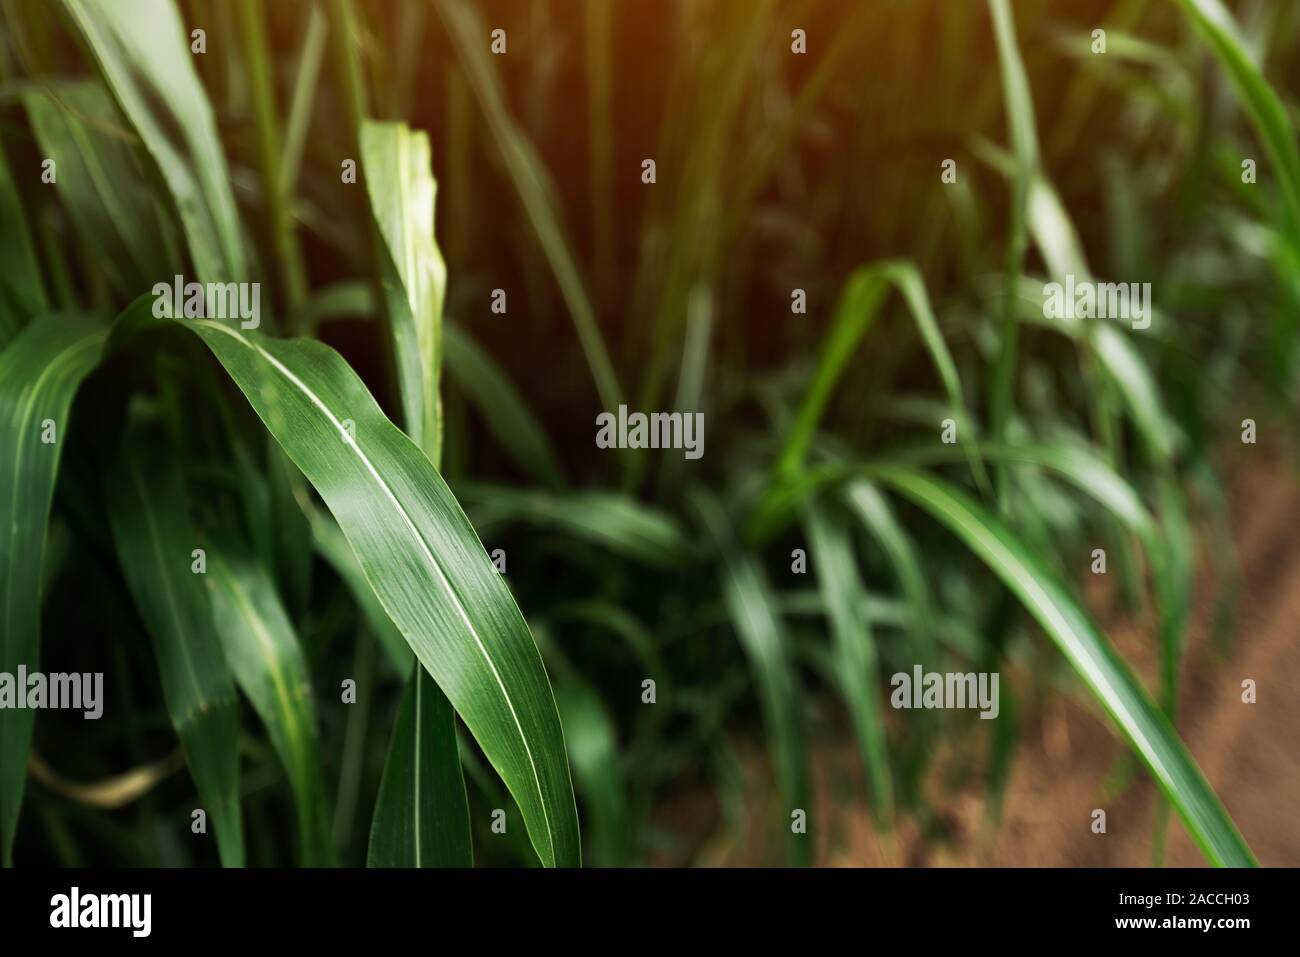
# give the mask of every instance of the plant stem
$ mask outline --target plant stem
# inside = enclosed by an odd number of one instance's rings
[[[263,186],[272,254],[280,270],[281,291],[288,316],[293,317],[307,295],[306,268],[295,230],[291,205],[281,167],[281,145],[268,38],[256,0],[239,0],[235,7],[236,18],[245,47],[251,87],[256,145]]]

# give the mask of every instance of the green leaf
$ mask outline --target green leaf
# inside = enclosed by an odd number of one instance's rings
[[[33,243],[22,207],[19,190],[4,154],[0,149],[0,222],[6,225],[0,232],[0,262],[5,265],[0,271],[0,349],[4,348],[23,325],[34,316],[47,310],[48,303]]]
[[[551,529],[607,549],[611,552],[654,567],[671,567],[688,555],[689,545],[677,521],[668,514],[620,493],[594,490],[556,493],[527,491],[492,485],[478,484],[458,487],[463,501],[474,514],[476,527],[481,531],[501,522],[517,521]]]
[[[20,664],[32,672],[39,669],[41,578],[48,523],[59,462],[69,431],[69,410],[78,387],[96,366],[106,340],[103,327],[58,316],[35,319],[21,331],[0,356],[0,533],[5,537],[0,552],[0,672],[15,674]],[[36,714],[32,709],[0,709],[0,858],[6,866],[12,863],[12,847],[24,790],[28,753]]]
[[[442,429],[439,388],[442,359],[442,317],[446,288],[446,268],[434,236],[436,192],[428,134],[411,132],[405,124],[367,121],[362,123],[359,138],[368,193],[379,240],[379,280],[396,369],[405,430],[436,467],[441,461]],[[472,865],[471,836],[452,707],[418,663],[408,688],[395,725],[371,830],[370,863],[377,865]]]
[[[544,486],[558,488],[564,484],[563,472],[552,443],[543,428],[500,365],[465,332],[453,323],[446,323],[444,330],[445,357],[448,377],[476,404],[489,430],[505,452],[523,472]]]
[[[245,859],[239,798],[238,714],[235,690],[212,621],[212,612],[202,574],[195,574],[199,541],[188,515],[185,490],[157,435],[139,423],[131,425],[106,488],[110,520],[120,566],[138,611],[153,641],[167,709],[180,740],[201,801],[212,820],[222,864],[242,867]]]
[[[145,291],[163,276],[170,277],[179,271],[169,222],[149,191],[143,175],[139,152],[119,130],[123,123],[114,103],[98,81],[80,81],[56,85],[48,90],[28,92],[23,98],[41,153],[57,162],[56,187],[81,235],[96,253],[118,293],[132,297]]]
[[[456,741],[454,710],[425,670],[419,663],[402,699],[390,743],[371,828],[367,865],[371,867],[469,867],[473,862],[468,803]]]
[[[557,678],[557,700],[565,724],[571,763],[589,815],[589,859],[593,857],[597,866],[609,867],[625,865],[630,849],[629,810],[621,775],[621,758],[615,725],[599,694],[585,682],[571,676]]]
[[[1012,173],[1006,276],[1006,291],[999,333],[1000,341],[990,392],[990,432],[993,440],[1002,441],[1014,404],[1014,387],[1017,369],[1018,329],[1012,292],[1018,285],[1027,246],[1026,224],[1030,185],[1036,175],[1039,159],[1034,105],[1024,63],[1018,46],[1011,4],[1006,0],[988,0],[1001,73],[1004,107],[1015,163]],[[998,472],[999,499],[1005,511],[1007,489],[1005,473]]]
[[[1300,152],[1286,106],[1264,77],[1249,50],[1232,15],[1220,0],[1179,0],[1180,6],[1219,59],[1250,116],[1275,168],[1285,199],[1293,235],[1300,234]]]
[[[442,18],[482,109],[488,127],[534,231],[561,289],[604,409],[615,410],[622,401],[622,390],[598,325],[596,315],[560,220],[553,185],[538,151],[509,114],[500,77],[496,74],[487,44],[482,41],[488,34],[478,13],[462,0],[436,0],[435,8]]]
[[[914,469],[886,466],[878,471],[878,478],[920,506],[956,534],[996,574],[1040,624],[1105,709],[1182,818],[1190,834],[1211,863],[1220,866],[1255,866],[1253,855],[1168,720],[1066,588],[1007,526],[957,489]]]
[[[893,821],[893,790],[880,694],[880,678],[877,652],[864,609],[865,591],[854,560],[850,537],[844,525],[832,521],[822,506],[812,503],[808,506],[806,523],[812,558],[831,625],[834,648],[834,669],[851,713],[863,766],[870,782],[874,814],[878,825],[887,829]]]
[[[913,263],[903,260],[887,260],[858,268],[846,281],[833,315],[829,332],[813,378],[776,466],[776,475],[786,477],[796,474],[803,465],[809,447],[835,388],[853,354],[878,313],[890,286],[898,290],[909,310],[947,392],[952,413],[961,427],[962,447],[967,450],[973,474],[981,487],[986,487],[987,479],[974,438],[974,420],[966,408],[956,367],[939,330],[919,272]]]
[[[843,496],[845,503],[880,546],[889,564],[893,566],[895,577],[907,604],[912,642],[916,645],[918,660],[924,660],[924,656],[937,654],[934,644],[936,633],[933,611],[935,606],[915,545],[901,525],[884,497],[875,486],[864,480],[854,480],[846,486]]]
[[[237,546],[220,541],[208,552],[207,584],[216,634],[230,671],[267,730],[271,743],[288,773],[298,815],[300,853],[303,863],[310,866],[328,863],[332,857],[325,818],[315,703],[302,648],[277,594],[274,581],[266,567],[255,562]]]
[[[694,496],[694,503],[703,522],[721,550],[723,564],[722,579],[723,598],[737,636],[748,659],[773,759],[783,806],[783,827],[791,828],[791,814],[798,809],[812,814],[809,766],[804,730],[803,709],[797,675],[789,657],[788,641],[769,586],[757,561],[737,547],[725,514],[714,499],[703,493]],[[807,833],[799,834],[789,830],[791,862],[804,867],[812,860],[811,824]]]
[[[405,124],[365,121],[360,131],[364,177],[374,220],[382,241],[380,276],[395,361],[406,433],[437,463],[441,437],[438,384],[441,361],[441,319],[446,287],[446,267],[434,238],[435,183],[428,134],[411,131]]]
[[[452,322],[443,322],[443,340],[445,368],[448,377],[478,408],[488,428],[503,450],[523,472],[547,487],[558,488],[564,484],[563,473],[553,446],[541,425],[502,367],[465,331]],[[309,330],[319,323],[346,316],[373,318],[375,297],[364,283],[348,281],[334,284],[318,291],[303,309],[302,328]]]
[[[330,564],[352,594],[359,607],[367,625],[386,653],[397,674],[405,674],[410,671],[413,654],[405,639],[389,617],[366,579],[360,563],[334,518],[309,501],[306,506],[314,546],[319,554]]]
[[[197,74],[184,27],[173,0],[133,0],[128,16],[116,0],[62,0],[63,5],[97,62],[104,81],[160,171],[173,197],[200,282],[246,281],[250,276],[229,174],[211,106]]]
[[[308,340],[269,340],[209,321],[181,322],[205,341],[282,447],[321,495],[350,542],[379,601],[450,700],[519,803],[530,837],[544,864],[571,867],[581,862],[577,818],[558,713],[541,658],[521,613],[449,489],[425,455],[385,417],[363,383],[334,350]]]

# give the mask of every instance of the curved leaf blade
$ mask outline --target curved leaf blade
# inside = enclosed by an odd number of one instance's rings
[[[381,604],[455,707],[519,803],[531,839],[545,865],[574,866],[581,862],[577,817],[557,707],[541,658],[521,613],[448,487],[421,451],[387,419],[361,381],[336,352],[320,343],[303,340],[266,340],[211,321],[185,322],[202,337],[289,456],[319,492],[351,544]]]
[[[129,5],[108,0],[63,0],[63,5],[97,62],[105,82],[157,165],[174,200],[201,282],[246,281],[249,272],[228,170],[211,105],[196,72],[183,23],[173,0],[129,0]]]
[[[459,488],[462,499],[475,515],[475,525],[481,530],[500,522],[516,521],[556,530],[563,534],[606,548],[611,552],[653,567],[672,567],[689,553],[689,543],[677,522],[667,513],[643,504],[628,495],[597,490],[553,493],[522,490],[496,485],[478,484]]]
[[[20,666],[38,670],[40,627],[41,578],[47,529],[62,448],[67,438],[69,411],[77,389],[98,363],[106,337],[101,326],[59,317],[36,318],[22,330],[0,355],[0,535],[4,536],[0,552],[0,671],[15,674]],[[0,709],[0,860],[9,865],[25,783],[27,761],[35,715],[31,709]]]
[[[243,866],[245,858],[239,797],[238,706],[233,683],[212,624],[212,612],[202,577],[193,571],[196,536],[188,516],[184,489],[172,464],[159,453],[159,441],[137,424],[130,426],[107,490],[109,516],[119,563],[137,609],[150,634],[158,663],[165,705],[184,750],[198,792],[212,821],[221,861],[227,866]]]
[[[161,274],[172,276],[177,270],[170,220],[163,217],[141,174],[141,156],[129,140],[86,122],[85,117],[93,117],[100,123],[120,125],[121,119],[111,98],[98,81],[76,81],[26,93],[22,99],[43,155],[55,161],[60,174],[55,184],[74,223],[103,266],[119,292],[132,297],[151,287]]]
[[[1300,151],[1286,106],[1274,91],[1251,56],[1232,14],[1220,0],[1179,0],[1179,4],[1220,61],[1247,110],[1277,170],[1293,231],[1300,231]]]
[[[834,647],[835,669],[852,716],[861,759],[869,780],[873,811],[878,825],[886,829],[892,825],[894,809],[893,789],[881,700],[878,655],[865,611],[865,591],[854,560],[851,542],[845,526],[832,522],[822,506],[812,503],[807,510],[806,528],[823,599],[830,621]]]
[[[474,863],[467,796],[456,742],[454,710],[428,673],[418,663],[400,704],[384,769],[371,828],[367,862],[368,867],[469,867]]]
[[[215,632],[228,667],[266,729],[272,745],[288,773],[298,818],[300,854],[305,865],[327,864],[331,857],[323,801],[316,709],[307,666],[302,649],[267,568],[251,560],[236,547],[219,544],[210,551],[206,578]]]
[[[1041,625],[1113,719],[1182,818],[1190,834],[1211,863],[1221,866],[1255,866],[1254,856],[1168,720],[1067,590],[1004,524],[956,488],[911,468],[881,467],[877,477],[941,521],[990,567]]]
[[[722,507],[712,498],[702,493],[693,498],[697,512],[722,552],[722,586],[724,603],[752,671],[767,736],[771,743],[777,780],[786,812],[810,810],[811,788],[800,687],[788,650],[788,640],[766,577],[754,556],[738,548]],[[795,866],[807,866],[812,860],[812,833],[790,833],[790,859]]]
[[[380,253],[380,279],[396,367],[406,433],[437,463],[441,428],[438,393],[441,358],[441,319],[446,289],[447,269],[434,237],[434,215],[436,192],[429,135],[421,131],[412,131],[403,123],[367,121],[361,125],[360,140],[365,181],[373,218],[382,242]]]

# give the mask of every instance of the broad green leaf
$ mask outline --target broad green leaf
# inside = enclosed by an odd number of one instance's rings
[[[425,455],[387,419],[361,381],[338,354],[323,344],[304,340],[269,340],[211,321],[185,321],[212,350],[281,446],[322,496],[352,546],[380,602],[454,706],[517,800],[542,863],[570,867],[581,861],[577,819],[558,713],[542,662],[522,615],[449,489]]]
[[[158,436],[140,424],[133,424],[118,456],[115,471],[106,484],[110,521],[120,565],[137,609],[152,638],[168,712],[182,744],[201,801],[212,822],[222,864],[242,867],[245,859],[239,798],[238,709],[234,686],[215,631],[203,571],[211,572],[209,550],[201,543],[190,522],[184,487]]]
[[[467,867],[473,864],[468,804],[456,741],[454,710],[423,667],[416,662],[416,672],[403,695],[388,752],[372,824],[367,861],[369,867]]]
[[[760,566],[752,555],[738,549],[724,512],[714,499],[700,493],[693,500],[703,522],[722,552],[722,596],[737,636],[749,662],[772,755],[783,806],[783,827],[790,828],[794,811],[806,812],[807,833],[790,832],[790,861],[798,867],[812,862],[811,795],[801,696],[796,672],[789,656],[788,643],[771,591]]]
[[[33,319],[0,354],[0,533],[5,537],[0,552],[0,672],[15,674],[20,665],[33,672],[39,669],[41,581],[47,529],[61,452],[69,437],[69,410],[78,387],[98,363],[106,337],[102,327],[60,315]],[[0,709],[0,858],[6,866],[12,863],[12,847],[24,790],[28,754],[35,717],[33,709]]]
[[[834,649],[833,668],[852,716],[861,759],[870,784],[874,813],[878,826],[888,829],[893,821],[893,789],[880,693],[880,671],[874,642],[863,606],[865,591],[854,559],[851,541],[844,525],[834,522],[820,505],[813,503],[808,507],[806,523],[811,554],[830,622]]]
[[[1168,720],[1074,598],[1038,558],[1029,552],[1013,531],[956,488],[914,469],[886,466],[878,471],[878,478],[921,507],[956,534],[1002,580],[1038,622],[1094,694],[1151,773],[1157,784],[1182,818],[1190,834],[1210,862],[1220,866],[1254,866],[1253,855]]]
[[[331,857],[325,820],[316,710],[307,663],[269,571],[235,545],[219,541],[208,550],[207,584],[216,634],[230,672],[266,728],[271,742],[288,774],[298,816],[300,851],[304,865],[327,864]]]
[[[344,582],[359,606],[369,628],[381,645],[398,675],[409,673],[413,655],[410,647],[390,618],[367,581],[361,566],[347,539],[331,515],[309,502],[306,507],[314,546]]]
[[[173,197],[200,282],[247,281],[249,271],[225,158],[210,103],[197,74],[184,25],[172,0],[62,0],[63,6],[97,62],[104,81],[160,171]]]
[[[122,121],[114,103],[98,81],[76,81],[25,94],[24,101],[41,153],[57,162],[56,186],[77,229],[92,247],[119,293],[132,298],[179,271],[169,219],[148,190],[138,151],[121,130]]]
[[[378,272],[406,431],[436,467],[440,465],[443,428],[439,390],[442,360],[442,317],[447,271],[433,233],[436,192],[429,139],[425,133],[413,133],[403,124],[365,121],[358,132],[367,188],[376,229]],[[452,707],[423,667],[417,663],[405,696],[413,705],[402,704],[390,739],[384,779],[372,822],[370,852],[373,864],[472,865],[472,845]]]
[[[441,426],[438,407],[439,371],[441,363],[441,319],[446,287],[446,267],[434,238],[435,183],[428,134],[411,131],[405,124],[365,121],[360,131],[363,171],[372,214],[383,244],[380,253],[380,276],[396,368],[406,433],[438,464]]]
[[[405,431],[436,467],[440,465],[443,427],[439,390],[442,360],[442,316],[446,287],[446,268],[433,233],[436,192],[428,134],[411,132],[405,124],[365,121],[358,132],[365,178],[378,239],[379,282],[384,298],[384,313],[395,363]],[[471,838],[452,707],[418,662],[404,698],[415,703],[401,706],[390,742],[384,779],[372,823],[370,853],[373,864],[472,865]]]

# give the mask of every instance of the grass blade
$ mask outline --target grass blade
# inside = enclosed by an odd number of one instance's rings
[[[314,547],[342,580],[354,597],[371,632],[380,643],[398,675],[410,672],[412,657],[411,649],[378,600],[366,579],[360,564],[347,539],[332,517],[312,503],[307,503],[309,521]]]
[[[439,388],[442,360],[442,318],[448,273],[434,231],[436,192],[429,137],[400,123],[365,121],[358,134],[377,245],[378,274],[406,431],[436,467],[441,462],[442,428]],[[394,726],[370,836],[369,863],[374,866],[472,866],[473,860],[471,835],[452,707],[424,668],[417,663]]]
[[[822,506],[814,504],[808,508],[806,524],[812,556],[823,598],[830,620],[835,653],[835,670],[851,713],[864,768],[870,783],[873,812],[878,826],[887,830],[893,822],[893,789],[879,688],[881,688],[877,653],[865,613],[865,591],[855,564],[850,538],[844,526],[832,522]]]
[[[525,474],[546,487],[557,488],[564,484],[563,471],[553,446],[542,426],[508,378],[504,369],[464,331],[451,322],[443,328],[447,375],[477,406],[492,434],[506,453]]]
[[[461,0],[436,0],[435,7],[443,18],[482,109],[489,128],[564,297],[604,409],[615,410],[624,399],[611,359],[598,327],[596,315],[560,221],[552,185],[540,155],[509,114],[500,78],[495,73],[488,50],[482,39],[487,33],[478,14]]]
[[[210,551],[207,580],[216,634],[230,671],[266,728],[271,742],[288,774],[298,816],[300,858],[308,867],[328,863],[331,858],[324,807],[316,712],[307,666],[298,640],[267,569],[253,561],[237,547],[221,543]]]
[[[670,567],[683,560],[689,550],[688,541],[677,523],[670,515],[616,492],[595,491],[558,494],[517,490],[500,486],[474,485],[460,489],[463,501],[476,513],[476,527],[482,530],[499,522],[522,522],[548,528],[608,549],[613,553],[653,567]]]
[[[0,558],[0,671],[15,675],[20,664],[35,672],[39,659],[41,576],[47,529],[60,457],[68,435],[69,411],[77,389],[98,363],[105,339],[103,327],[59,317],[34,319],[0,354],[0,528],[5,536]],[[6,866],[12,863],[12,847],[22,800],[35,712],[29,709],[0,709],[0,859]]]
[[[367,863],[371,867],[468,867],[474,864],[468,804],[456,741],[454,711],[427,672],[418,664],[403,696],[389,748],[372,823]]]
[[[129,13],[115,0],[63,0],[63,5],[97,62],[105,82],[157,165],[173,197],[200,282],[246,281],[249,272],[226,162],[210,104],[197,74],[181,18],[172,0],[131,0]]]
[[[994,371],[990,399],[990,433],[993,441],[1001,441],[1013,408],[1017,360],[1018,331],[1013,294],[1022,272],[1027,245],[1026,223],[1030,184],[1035,178],[1038,162],[1038,148],[1034,107],[1025,68],[1016,39],[1014,18],[1009,0],[987,0],[993,25],[1002,79],[1004,107],[1012,148],[1016,162],[1011,178],[1011,194],[1005,292],[998,354]],[[1006,477],[999,471],[998,492],[1005,511]]]
[[[30,92],[23,97],[31,125],[43,154],[56,162],[59,175],[55,183],[77,228],[98,258],[119,293],[132,298],[149,288],[162,275],[170,276],[179,270],[168,219],[162,217],[141,176],[140,158],[130,140],[105,130],[103,123],[116,128],[122,122],[110,97],[98,82],[79,82],[60,85],[47,92]]]
[[[380,273],[406,431],[436,465],[441,440],[438,391],[441,360],[441,320],[446,288],[446,267],[433,235],[436,194],[429,138],[424,132],[413,132],[403,123],[366,121],[361,127],[360,138],[364,176],[375,225],[382,240]]]
[[[792,477],[800,470],[832,394],[848,363],[876,316],[890,287],[897,289],[908,307],[948,394],[953,414],[963,429],[962,445],[969,450],[972,471],[981,487],[986,481],[983,466],[973,442],[973,418],[966,409],[956,368],[933,315],[920,274],[913,264],[904,260],[887,260],[858,268],[844,284],[814,376],[777,462],[775,476]]]
[[[386,418],[362,382],[339,355],[323,344],[305,340],[269,340],[211,321],[187,321],[184,326],[197,332],[232,377],[269,430],[324,499],[351,544],[382,605],[451,702],[515,796],[541,861],[551,866],[573,866],[581,862],[577,818],[558,713],[541,658],[522,615],[445,482],[417,447]],[[148,301],[141,300],[126,323],[150,322]]]
[[[6,265],[0,272],[0,349],[4,348],[21,327],[30,319],[48,309],[48,303],[32,239],[21,204],[20,195],[4,154],[0,149],[0,219],[6,226],[0,233],[0,261]]]
[[[898,585],[906,600],[912,634],[918,646],[916,656],[924,662],[926,656],[937,656],[935,645],[936,628],[933,619],[934,602],[916,548],[890,507],[887,500],[874,485],[864,480],[855,480],[845,488],[843,498],[850,510],[879,545],[893,568]],[[932,659],[934,668],[939,663]]]
[[[1005,525],[957,489],[914,469],[887,467],[879,470],[879,478],[943,523],[989,566],[1040,624],[1106,710],[1182,818],[1191,836],[1211,863],[1220,866],[1255,866],[1254,856],[1168,720],[1067,590]]]
[[[703,522],[721,549],[723,563],[722,582],[723,598],[737,636],[748,659],[755,683],[783,805],[783,826],[789,830],[790,861],[797,866],[807,866],[812,861],[812,824],[805,833],[794,833],[790,816],[799,809],[812,816],[809,763],[803,726],[803,712],[797,676],[788,654],[788,642],[767,582],[755,558],[737,548],[723,511],[714,499],[699,493],[693,500]]]
[[[1220,0],[1178,0],[1180,6],[1220,61],[1246,109],[1275,167],[1285,200],[1293,235],[1300,235],[1300,151],[1286,106],[1273,90],[1252,57],[1232,15]]]
[[[235,690],[212,621],[212,612],[203,577],[193,571],[197,538],[188,515],[185,493],[176,470],[168,465],[156,435],[136,423],[123,444],[114,475],[107,487],[109,516],[121,568],[138,611],[151,636],[162,682],[164,701],[183,748],[201,800],[212,821],[222,864],[241,867],[244,862],[238,750],[239,723]]]

